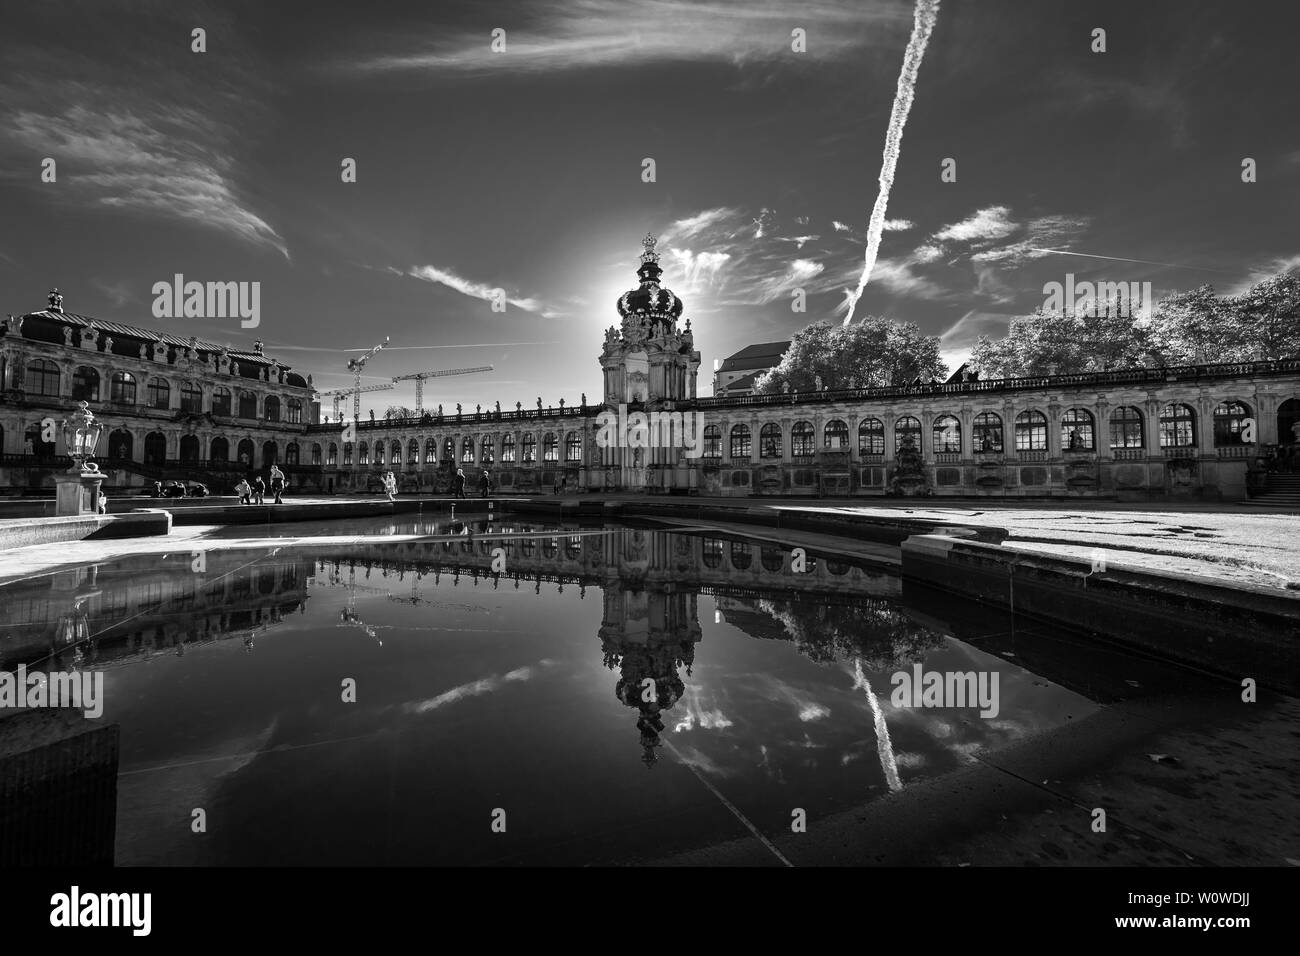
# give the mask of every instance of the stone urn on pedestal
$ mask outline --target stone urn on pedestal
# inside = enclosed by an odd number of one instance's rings
[[[62,424],[64,441],[71,464],[67,472],[56,474],[56,516],[78,516],[99,513],[98,499],[104,475],[90,459],[103,431],[103,423],[95,421],[93,413],[89,411],[88,403],[84,401]]]

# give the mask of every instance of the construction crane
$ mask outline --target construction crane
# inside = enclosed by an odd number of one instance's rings
[[[423,385],[425,379],[431,378],[494,371],[494,365],[480,367],[427,371],[394,377],[392,380],[395,385],[398,381],[414,380],[416,384],[416,409],[417,415],[423,415]]]
[[[390,338],[386,336],[384,342],[377,345],[358,357],[348,360],[346,367],[355,373],[355,392],[353,400],[354,421],[359,422],[360,418],[360,395],[362,391],[361,380],[361,375],[366,363],[380,351],[388,345]],[[378,387],[370,387],[366,390],[378,390]]]
[[[333,401],[335,419],[340,420],[340,408],[342,399],[349,394],[358,396],[354,401],[354,415],[359,416],[359,393],[366,392],[390,390],[396,387],[392,383],[378,385],[362,386],[358,388],[346,388],[317,393],[321,398],[332,397]]]

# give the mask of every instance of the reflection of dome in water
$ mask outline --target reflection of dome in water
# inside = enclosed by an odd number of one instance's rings
[[[641,759],[650,768],[657,760],[656,748],[662,746],[660,735],[665,727],[661,714],[671,708],[684,694],[684,684],[678,675],[678,668],[684,665],[689,669],[693,662],[694,646],[688,641],[677,644],[664,643],[635,644],[622,648],[606,649],[606,666],[620,668],[620,678],[615,687],[615,694],[622,703],[639,711],[637,726],[643,751]],[[653,683],[645,684],[648,677]]]

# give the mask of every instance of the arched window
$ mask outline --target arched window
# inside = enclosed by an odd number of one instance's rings
[[[474,459],[475,450],[473,438],[469,436],[465,436],[462,443],[461,463],[472,463]]]
[[[1109,423],[1110,448],[1144,448],[1143,416],[1136,407],[1122,406],[1115,409],[1111,415]]]
[[[147,406],[154,409],[168,409],[170,402],[170,385],[164,378],[154,376],[147,381]]]
[[[815,452],[815,431],[813,425],[805,420],[794,423],[791,434],[792,455],[797,457],[802,456],[812,456]]]
[[[703,434],[703,448],[702,457],[716,459],[721,457],[721,428],[717,425],[706,425]]]
[[[884,455],[884,422],[877,418],[870,417],[861,421],[859,428],[859,455]]]
[[[191,382],[186,382],[182,384],[181,395],[181,409],[187,413],[202,414],[203,397],[201,387]]]
[[[1004,452],[1003,441],[1003,424],[1000,416],[995,413],[986,411],[978,414],[973,421],[972,440],[973,452],[987,454],[1000,454]]]
[[[784,567],[785,553],[780,547],[765,546],[760,549],[760,562],[763,569],[768,572],[777,573],[781,572]]]
[[[277,422],[280,420],[281,407],[279,398],[275,396],[267,396],[264,402],[264,416],[266,421]]]
[[[408,453],[407,458],[408,464],[414,465],[419,463],[420,458],[419,451],[419,441],[413,438],[408,441]]]
[[[255,394],[245,390],[240,390],[238,398],[238,417],[242,419],[257,419],[257,398]]]
[[[745,424],[737,424],[732,427],[730,435],[730,457],[734,459],[747,459],[751,457],[752,451],[752,435],[750,427]]]
[[[1251,408],[1243,402],[1232,400],[1218,404],[1213,411],[1214,441],[1216,446],[1240,445],[1255,442],[1255,436],[1251,434],[1248,441],[1244,434],[1247,424],[1251,419]]]
[[[937,453],[961,453],[961,428],[959,420],[955,417],[950,415],[943,415],[936,418],[933,424],[932,431],[933,450]]]
[[[25,389],[28,394],[39,396],[59,396],[61,386],[61,377],[59,368],[52,360],[38,359],[29,363],[26,370],[26,380]]]
[[[274,441],[266,441],[263,446],[262,463],[262,468],[268,468],[279,461],[278,444]]]
[[[837,419],[829,422],[824,426],[824,447],[835,450],[850,448],[850,437],[849,428],[846,422]]]
[[[150,464],[162,464],[166,461],[167,446],[165,436],[159,432],[151,432],[145,437],[144,452],[144,462]]]
[[[730,545],[730,559],[733,567],[738,570],[746,570],[752,565],[752,549],[748,543],[739,541],[732,541]]]
[[[1047,419],[1041,412],[1030,410],[1017,414],[1014,425],[1015,433],[1015,450],[1020,451],[1046,450],[1047,446]]]
[[[211,440],[209,454],[209,460],[215,462],[227,462],[229,458],[229,445],[227,439],[220,437]]]
[[[211,414],[215,416],[230,417],[232,413],[232,396],[230,390],[223,386],[219,386],[213,391],[212,407]]]
[[[255,445],[251,439],[242,439],[237,446],[237,455],[239,463],[243,466],[252,468]]]
[[[378,466],[382,466],[386,464],[386,444],[382,441],[376,441],[374,445],[374,464]]]
[[[776,423],[766,423],[760,430],[760,456],[765,459],[778,458],[782,457],[782,433],[780,425]]]
[[[920,420],[912,416],[904,416],[896,420],[895,429],[895,456],[909,442],[918,454],[922,452],[921,441],[921,425]]]
[[[715,569],[721,566],[723,550],[723,542],[716,538],[704,538],[702,542],[702,558],[705,568]]]
[[[354,449],[352,443],[346,442],[343,447],[343,464],[350,467],[353,463],[353,453]]]
[[[495,460],[495,445],[493,437],[489,435],[482,436],[480,447],[481,451],[480,463],[489,466],[493,465]]]
[[[1166,405],[1162,411],[1159,421],[1160,446],[1164,448],[1169,447],[1194,447],[1196,443],[1195,428],[1196,424],[1194,411],[1186,404],[1172,403]]]
[[[322,447],[319,443],[313,443],[311,451],[311,464],[314,466],[320,466],[322,463],[322,456],[323,452]]]
[[[193,435],[186,435],[181,437],[179,445],[179,458],[181,462],[189,463],[193,463],[198,461],[200,457],[200,446],[199,439]]]
[[[133,437],[131,433],[122,429],[116,429],[109,435],[109,460],[130,460],[133,456]]]
[[[536,441],[535,436],[531,433],[525,432],[522,437],[522,459],[523,463],[531,463],[536,462]]]
[[[287,402],[287,422],[291,424],[299,424],[302,422],[303,410],[303,404],[301,400],[296,398],[290,398]]]
[[[392,466],[400,466],[402,459],[402,448],[400,440],[393,440],[390,446],[390,454],[389,460]]]
[[[425,443],[425,447],[424,460],[426,464],[432,463],[436,463],[437,459],[437,441],[433,438],[428,438]]]
[[[571,431],[566,434],[565,443],[565,458],[566,462],[576,463],[581,461],[582,457],[582,442],[581,435],[576,431]]]
[[[129,373],[119,372],[113,375],[110,382],[110,401],[125,404],[135,404],[137,387],[135,377]]]
[[[299,445],[295,442],[291,442],[286,447],[284,460],[286,465],[298,465],[300,462],[300,454]]]
[[[444,441],[443,460],[449,463],[454,463],[456,459],[456,451],[455,442],[453,438],[449,436]]]
[[[369,465],[369,450],[367,442],[360,442],[358,445],[358,458],[357,460],[359,465]]]
[[[328,447],[327,451],[326,464],[332,467],[337,466],[338,462],[338,447],[336,443],[331,442]]]
[[[1075,451],[1095,451],[1095,428],[1093,415],[1085,409],[1070,408],[1061,416],[1061,447],[1066,450]]]
[[[516,459],[516,443],[513,433],[505,433],[502,439],[502,463],[514,463]]]
[[[555,462],[559,460],[558,441],[558,437],[553,433],[547,432],[543,438],[543,462]]]
[[[72,382],[72,397],[74,401],[98,402],[100,398],[99,392],[100,386],[100,376],[96,369],[86,366],[79,366],[74,370]]]

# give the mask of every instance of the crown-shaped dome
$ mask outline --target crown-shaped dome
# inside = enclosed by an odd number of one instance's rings
[[[625,320],[634,319],[667,321],[671,327],[682,314],[684,304],[672,291],[660,285],[659,281],[662,271],[658,265],[659,255],[653,250],[658,240],[648,233],[642,244],[646,248],[640,258],[641,263],[637,273],[640,283],[639,287],[624,294],[617,302],[618,311]]]

